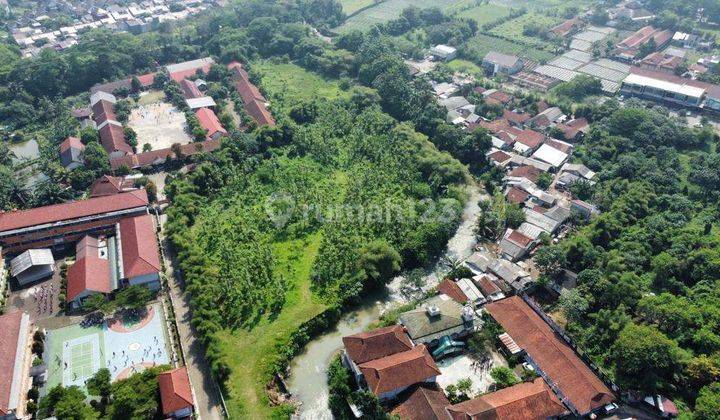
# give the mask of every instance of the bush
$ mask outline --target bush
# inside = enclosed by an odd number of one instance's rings
[[[519,380],[515,374],[510,368],[502,366],[498,366],[491,369],[490,375],[496,383],[498,389],[501,389],[509,387],[519,383]]]

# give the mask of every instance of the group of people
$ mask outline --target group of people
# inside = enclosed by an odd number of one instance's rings
[[[44,284],[36,287],[33,292],[33,298],[37,305],[37,310],[36,308],[37,315],[49,314],[53,312],[54,306],[54,297],[56,294],[56,287],[54,283],[50,283],[48,284]]]
[[[164,350],[156,336],[154,336],[154,344],[147,345],[143,345],[142,350],[142,355],[140,361],[130,359],[130,353],[123,350],[119,354],[113,351],[111,360],[112,368],[112,372],[114,373],[118,372],[118,368],[122,369],[130,366],[135,371],[135,365],[145,363],[145,361],[152,362],[155,366],[155,360],[161,358]]]

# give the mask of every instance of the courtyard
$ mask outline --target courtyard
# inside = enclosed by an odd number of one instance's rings
[[[84,389],[87,380],[104,367],[110,371],[112,381],[125,378],[148,367],[171,363],[167,333],[160,304],[155,303],[139,314],[127,313],[104,320],[100,323],[93,323],[87,320],[80,323],[53,330],[47,331],[44,359],[48,374],[44,392],[59,384],[66,386],[76,385]]]
[[[127,125],[134,130],[137,135],[138,152],[142,151],[145,144],[150,144],[152,150],[156,150],[170,148],[173,143],[186,144],[192,142],[192,138],[186,131],[187,123],[184,113],[180,111],[172,105],[166,102],[159,101],[146,104],[142,104],[132,109],[128,121]]]
[[[472,382],[470,395],[475,396],[489,391],[491,385],[495,382],[490,375],[490,371],[495,367],[508,365],[505,359],[498,353],[494,350],[490,350],[487,359],[482,362],[467,354],[446,358],[436,363],[442,374],[437,377],[437,382],[445,390],[450,384],[457,384],[460,380],[469,378]]]

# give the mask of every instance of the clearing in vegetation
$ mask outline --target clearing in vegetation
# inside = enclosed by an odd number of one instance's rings
[[[334,29],[336,32],[341,33],[356,29],[359,30],[366,30],[377,24],[384,23],[400,16],[401,12],[406,8],[412,6],[420,8],[425,8],[436,7],[446,12],[455,10],[472,2],[469,0],[387,0],[365,10],[349,18],[341,25]]]
[[[542,38],[550,28],[562,22],[562,18],[552,17],[537,13],[530,12],[503,23],[489,31],[493,35],[498,36],[543,50],[552,52],[555,48],[550,42]],[[529,26],[536,26],[542,30],[536,35],[525,35],[524,30]]]
[[[379,0],[339,0],[343,8],[343,12],[348,15],[349,15],[363,8],[379,2]]]
[[[468,9],[458,12],[457,17],[463,17],[470,18],[476,21],[479,27],[481,27],[486,24],[494,22],[511,14],[511,9],[507,7],[495,4],[491,4],[487,3]]]
[[[531,48],[502,39],[483,34],[478,34],[467,43],[467,49],[464,53],[468,59],[480,65],[484,57],[489,51],[496,51],[501,53],[518,55],[534,61],[545,62],[553,58],[555,54],[542,50]]]

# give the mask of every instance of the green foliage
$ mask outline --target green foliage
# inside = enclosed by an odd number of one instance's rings
[[[566,98],[578,103],[588,96],[597,95],[602,94],[602,86],[600,80],[591,76],[585,75],[579,75],[567,82],[563,82],[556,86],[551,90],[551,94],[556,95],[561,98]]]
[[[111,381],[111,375],[109,369],[104,368],[97,371],[88,381],[86,385],[88,390],[89,395],[95,396],[99,396],[103,398],[108,398],[112,392]]]
[[[490,371],[490,375],[495,382],[497,389],[501,389],[509,387],[519,383],[520,382],[516,375],[510,368],[502,366],[496,366]]]
[[[73,386],[65,388],[59,385],[49,390],[48,394],[44,396],[40,402],[38,409],[38,413],[42,418],[53,417],[75,420],[84,420],[97,419],[98,415],[85,401],[86,397],[85,393],[77,386]]]

